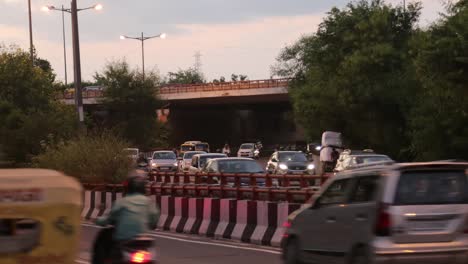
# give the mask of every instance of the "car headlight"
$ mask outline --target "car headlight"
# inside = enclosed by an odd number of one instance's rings
[[[173,165],[175,166],[178,166],[178,163],[176,162],[175,161]]]
[[[285,164],[280,164],[279,167],[281,170],[287,170],[288,168],[289,167]]]
[[[309,164],[307,167],[308,170],[312,170],[315,169],[315,165],[313,164]]]
[[[155,163],[151,163],[152,168],[153,167],[156,167],[158,165]]]

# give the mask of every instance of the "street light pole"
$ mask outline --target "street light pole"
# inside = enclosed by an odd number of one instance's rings
[[[139,40],[141,43],[142,61],[142,70],[143,80],[145,77],[145,68],[144,49],[144,41],[154,38],[159,38],[164,39],[166,38],[166,34],[164,33],[154,36],[145,37],[143,31],[141,34],[141,37],[130,37],[122,35],[120,37],[121,40],[130,39]]]
[[[81,85],[81,70],[80,53],[79,40],[78,17],[78,11],[77,4],[76,0],[71,0],[71,9],[72,33],[73,54],[74,64],[74,75],[75,97],[75,103],[77,108],[79,119],[80,126],[84,127],[84,120],[83,105]]]
[[[34,50],[33,41],[32,24],[32,19],[31,4],[31,0],[28,0],[28,9],[29,25],[29,29],[30,47],[30,59],[33,66],[34,64]]]
[[[142,51],[142,74],[144,80],[145,78],[145,67],[144,52],[144,34],[142,31],[141,35],[141,39]]]
[[[66,50],[66,46],[65,29],[65,23],[64,14],[65,12],[63,4],[62,7],[62,11],[61,9],[62,15],[62,21],[63,37],[63,41],[64,59],[64,73],[65,83],[66,87],[68,85],[67,72],[67,65]]]

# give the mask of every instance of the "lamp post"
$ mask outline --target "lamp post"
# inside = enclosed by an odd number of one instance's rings
[[[31,4],[31,0],[28,0],[28,8],[29,26],[29,30],[30,48],[30,56],[31,64],[34,65],[34,50],[33,41],[32,24],[32,19]]]
[[[142,68],[143,80],[145,77],[145,67],[144,48],[144,41],[155,38],[165,39],[167,35],[165,34],[167,33],[162,33],[158,35],[145,37],[143,31],[141,34],[141,37],[131,37],[123,35],[120,36],[121,41],[122,40],[129,39],[139,40],[141,43],[142,62]]]
[[[74,67],[74,75],[75,97],[75,102],[79,118],[80,126],[84,127],[84,121],[83,102],[82,98],[81,75],[81,68],[80,53],[79,40],[78,17],[78,12],[91,9],[100,10],[104,7],[100,3],[86,8],[78,9],[76,0],[71,0],[71,6],[68,10],[62,6],[62,8],[57,8],[53,6],[47,6],[42,9],[46,11],[51,10],[66,12],[71,14],[72,32],[73,55]],[[66,72],[66,65],[65,70]]]

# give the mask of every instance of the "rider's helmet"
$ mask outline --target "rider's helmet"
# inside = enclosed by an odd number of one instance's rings
[[[128,179],[128,193],[131,194],[145,194],[146,192],[145,188],[146,182],[144,178],[145,177],[137,176],[133,176]]]

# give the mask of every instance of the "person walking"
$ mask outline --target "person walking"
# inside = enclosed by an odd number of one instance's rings
[[[230,146],[226,143],[223,148],[222,153],[228,155],[226,156],[230,156],[231,151],[230,150]]]

